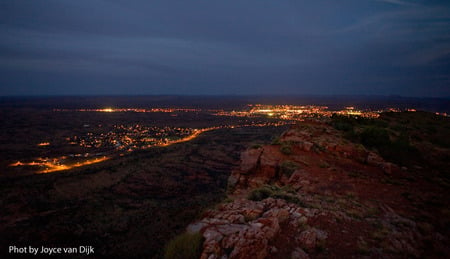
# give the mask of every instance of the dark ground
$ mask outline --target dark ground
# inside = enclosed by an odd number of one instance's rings
[[[128,156],[111,160],[104,163],[65,172],[3,178],[0,184],[0,205],[2,209],[0,220],[0,252],[5,256],[9,245],[24,246],[77,247],[81,245],[94,245],[96,256],[112,256],[132,258],[147,258],[160,257],[162,248],[167,241],[184,230],[185,226],[200,214],[202,210],[217,203],[225,197],[226,182],[232,167],[238,163],[240,151],[250,145],[268,143],[286,128],[250,128],[224,129],[205,133],[193,141],[162,148],[154,148],[147,151],[136,152]]]

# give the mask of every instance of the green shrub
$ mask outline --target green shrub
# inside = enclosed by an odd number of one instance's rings
[[[281,145],[281,141],[279,137],[277,137],[273,139],[271,144],[274,145]]]
[[[289,177],[293,174],[293,172],[299,168],[299,165],[292,161],[288,160],[281,163],[280,166],[281,173]]]
[[[289,203],[293,203],[302,206],[302,207],[306,205],[305,204],[301,202],[299,198],[294,195],[286,193],[276,193],[270,197],[277,199],[282,199],[288,202]]]
[[[353,131],[354,126],[356,123],[355,119],[353,117],[334,114],[333,114],[331,118],[332,120],[331,124],[335,129],[343,131]]]
[[[371,126],[366,128],[362,131],[360,135],[361,143],[367,147],[373,147],[377,148],[389,145],[391,143],[390,140],[387,130],[379,127],[373,127]]]
[[[292,154],[292,147],[289,145],[283,144],[280,148],[280,152],[286,155],[288,155]]]
[[[293,150],[292,149],[292,142],[288,141],[283,141],[278,143],[282,146],[280,148],[280,152],[286,155],[288,155],[292,154]]]
[[[321,168],[328,168],[331,166],[325,161],[320,161],[319,166]]]
[[[352,131],[353,129],[353,125],[349,123],[340,121],[338,121],[334,123],[333,126],[335,129],[343,131]]]
[[[304,202],[303,204],[296,195],[296,193],[292,188],[291,186],[285,186],[280,188],[280,187],[273,185],[264,185],[264,186],[254,189],[250,192],[247,198],[250,200],[256,201],[260,201],[270,197],[277,199],[283,199],[287,201],[287,202],[294,203],[301,206],[304,206]]]
[[[340,130],[346,132],[353,131],[355,127],[365,126],[382,127],[387,127],[388,123],[384,121],[378,119],[366,118],[358,116],[348,115],[341,115],[333,114],[331,118],[331,124],[335,129]]]
[[[202,251],[202,247],[204,240],[203,236],[199,233],[193,233],[195,234],[188,233],[184,233],[177,236],[173,239],[166,245],[165,250],[164,258],[169,259],[176,259],[181,258],[192,259],[196,259],[200,257]]]
[[[413,164],[418,162],[422,162],[422,158],[420,152],[413,146],[409,142],[408,138],[402,135],[388,145],[384,146],[379,149],[381,156],[385,159],[396,163],[402,165],[408,165]]]
[[[262,147],[262,145],[260,144],[254,144],[250,147],[253,149],[258,149]]]
[[[322,146],[315,143],[314,142],[314,146],[313,144],[312,150],[316,152],[317,153],[325,152],[326,150],[326,148]]]
[[[258,188],[251,191],[248,196],[247,198],[250,200],[255,201],[260,201],[262,200],[270,197],[273,196],[273,192],[270,187],[264,186],[259,188]]]

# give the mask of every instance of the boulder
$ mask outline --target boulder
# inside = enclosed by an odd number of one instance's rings
[[[291,259],[309,259],[309,255],[302,249],[298,247],[291,253]]]
[[[289,219],[290,214],[288,210],[283,208],[282,209],[274,208],[263,214],[265,215],[262,216],[267,217],[274,217],[278,219],[279,223],[282,223]]]
[[[241,173],[237,171],[233,171],[229,177],[228,180],[228,188],[234,188],[238,183],[240,179]]]
[[[393,166],[393,164],[389,162],[385,162],[380,164],[379,165],[379,166],[383,171],[385,174],[392,174]]]
[[[318,244],[318,242],[327,238],[327,233],[324,231],[314,228],[310,228],[300,233],[299,237],[297,239],[301,246],[307,249],[315,249]]]
[[[259,148],[255,149],[248,149],[245,151],[241,153],[240,171],[244,173],[246,172],[250,172],[251,170],[255,169],[257,165],[261,155],[263,152],[263,148]]]
[[[382,158],[377,154],[373,152],[368,152],[366,160],[367,164],[374,166],[377,166],[384,162],[383,158]]]
[[[311,151],[311,150],[314,145],[312,142],[306,141],[301,141],[296,145],[298,146],[300,150],[307,151],[307,152]]]
[[[265,148],[260,157],[260,165],[261,167],[265,166],[272,167],[276,167],[281,159],[279,149],[277,146],[268,146],[270,147]]]

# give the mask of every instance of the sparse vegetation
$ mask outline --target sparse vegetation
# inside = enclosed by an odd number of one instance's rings
[[[319,145],[316,143],[315,142],[312,148],[312,151],[313,149],[316,153],[320,153],[326,151],[326,148],[324,146],[320,145]]]
[[[230,203],[234,201],[234,199],[227,196],[223,201],[223,203]]]
[[[253,149],[258,149],[262,147],[262,145],[260,144],[254,144],[250,147]]]
[[[325,161],[320,161],[319,163],[319,167],[322,168],[328,168],[331,166]]]
[[[251,191],[248,196],[247,198],[250,200],[256,201],[260,201],[262,200],[270,197],[274,194],[272,189],[265,186],[258,188]]]
[[[33,241],[36,236],[47,235],[46,242],[68,246],[72,243],[82,240],[93,245],[100,251],[105,251],[100,256],[111,257],[152,258],[163,258],[165,245],[175,234],[180,232],[204,210],[221,201],[224,197],[228,177],[234,161],[239,161],[240,152],[252,144],[270,142],[270,137],[281,134],[285,129],[281,127],[246,127],[239,129],[222,129],[206,132],[192,141],[165,147],[158,147],[138,151],[88,167],[81,167],[67,172],[24,177],[17,174],[10,174],[14,181],[1,181],[2,198],[0,202],[6,211],[14,211],[18,208],[23,208],[23,214],[30,218],[30,223],[2,228],[3,233],[14,241],[18,236],[22,240]],[[140,113],[127,113],[125,117],[118,113],[110,113],[109,119],[99,120],[104,129],[118,120],[122,123],[132,123],[136,120],[144,123]],[[83,116],[76,116],[67,121],[69,126],[75,128],[74,134],[80,134],[75,126],[86,122],[95,126],[94,121],[98,121],[97,113],[88,114],[82,112]],[[63,124],[43,112],[42,118],[48,130]],[[55,219],[53,214],[39,214],[56,208],[61,208],[75,212],[69,214],[63,213]],[[206,127],[205,122],[200,118],[188,123],[193,127]],[[28,138],[19,136],[13,139],[29,141],[33,147],[38,142],[33,135]],[[102,235],[106,231],[110,234],[104,242],[94,237]],[[148,123],[159,123],[163,125],[168,122],[162,118]],[[43,230],[39,220],[52,223]],[[35,156],[22,147],[21,155]],[[141,243],[144,231],[146,236],[155,237]],[[11,199],[9,195],[18,195],[27,199]],[[185,116],[171,117],[173,119],[189,118],[189,113]],[[83,230],[90,229],[89,238],[83,234]],[[69,218],[78,224],[67,224]],[[28,121],[22,117],[17,116],[23,123]],[[28,186],[25,193],[20,186]],[[151,114],[158,118],[164,114]],[[15,152],[5,152],[13,157]],[[60,232],[64,232],[64,238],[60,238]],[[213,160],[213,164],[204,163]],[[69,150],[68,153],[77,153]]]
[[[184,233],[177,236],[168,243],[165,249],[164,259],[177,259],[181,258],[192,259],[196,259],[200,257],[202,249],[202,245],[204,240],[203,236],[199,233],[193,233],[195,234],[188,233]]]
[[[360,134],[359,135],[360,140],[363,145],[370,148],[379,148],[383,146],[389,145],[390,143],[389,135],[386,129],[379,127],[374,126],[370,126],[365,128],[364,128]]]
[[[402,125],[399,121],[391,121],[389,116],[394,116],[390,113],[384,113],[380,119],[369,119],[352,116],[342,116],[336,115],[332,116],[332,126],[339,130],[343,131],[346,138],[354,142],[363,144],[366,148],[378,151],[383,158],[400,165],[410,165],[422,160],[422,158],[419,151],[412,145],[410,140],[412,135],[416,139],[421,139],[417,137],[417,132],[412,130],[413,127],[406,126],[407,123],[412,124],[413,120],[404,120]],[[431,131],[437,129],[434,127],[429,127]],[[416,118],[416,120],[421,120],[420,118]]]
[[[286,177],[290,177],[293,173],[296,170],[301,167],[297,164],[298,163],[288,160],[286,160],[280,164],[280,170],[282,174],[288,176]]]
[[[281,143],[280,152],[286,155],[291,155],[293,151],[292,148],[292,143],[288,142],[283,142]]]
[[[323,240],[319,240],[317,244],[315,250],[317,251],[315,252],[322,253],[326,252],[327,248],[326,247],[326,241],[324,238]]]
[[[365,217],[373,217],[377,216],[380,212],[378,208],[379,207],[371,207],[367,209],[366,212]]]
[[[296,196],[296,192],[289,186],[280,187],[273,185],[265,185],[263,186],[255,189],[250,192],[247,198],[250,200],[256,201],[260,201],[270,197],[272,198],[279,199],[283,199],[289,202],[297,204],[301,206],[305,206],[305,204]]]
[[[370,255],[370,248],[368,244],[365,240],[361,239],[360,239],[357,244],[358,248],[358,252],[363,255]]]
[[[272,143],[270,144],[275,145],[281,145],[282,144],[280,138],[281,137],[275,137],[272,141]]]

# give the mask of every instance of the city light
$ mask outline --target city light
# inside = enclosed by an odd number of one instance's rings
[[[367,111],[359,110],[355,107],[349,106],[337,111],[331,111],[325,106],[303,105],[275,105],[249,104],[246,109],[235,111],[226,111],[221,109],[207,110],[184,108],[152,108],[148,109],[138,108],[113,108],[91,109],[54,109],[53,112],[104,112],[108,113],[117,112],[162,113],[170,113],[175,116],[176,113],[201,112],[217,116],[248,117],[247,122],[194,129],[194,128],[171,127],[167,126],[161,127],[137,124],[133,125],[114,125],[109,131],[98,133],[88,132],[83,135],[78,135],[64,138],[65,144],[73,147],[77,146],[89,152],[75,154],[67,154],[63,156],[54,158],[38,158],[28,162],[18,161],[9,165],[13,167],[22,166],[39,167],[37,173],[47,173],[61,171],[102,162],[114,157],[122,156],[126,153],[156,147],[164,147],[175,144],[190,141],[196,138],[201,134],[208,131],[227,128],[280,126],[292,124],[310,118],[327,118],[335,114],[347,116],[357,116],[371,118],[377,118],[382,111]],[[83,127],[87,130],[97,127],[98,130],[102,125],[93,126],[84,123]],[[50,146],[50,142],[44,141],[36,145],[41,147]],[[398,112],[400,109],[389,108],[388,111]],[[261,118],[269,118],[267,122],[261,122]],[[413,108],[407,111],[415,111]]]

